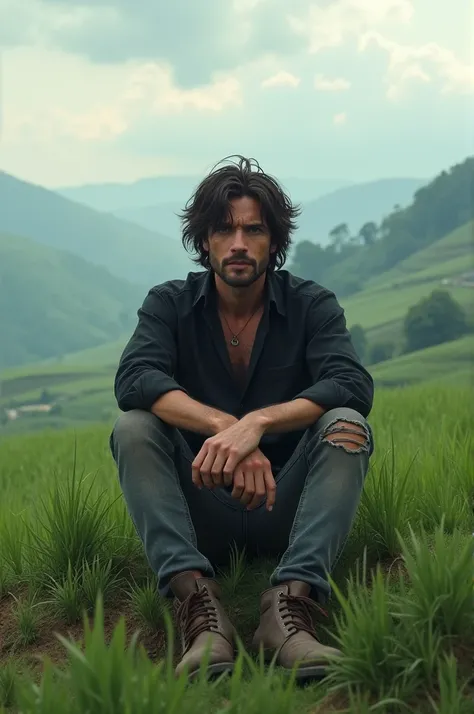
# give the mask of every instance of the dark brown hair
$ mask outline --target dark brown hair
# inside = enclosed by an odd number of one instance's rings
[[[260,203],[262,217],[269,229],[272,245],[276,245],[276,251],[270,255],[269,269],[279,268],[284,265],[291,240],[291,233],[298,227],[294,220],[300,213],[300,206],[295,206],[276,180],[262,170],[256,160],[237,155],[228,157],[219,162],[198,186],[179,216],[182,222],[182,241],[186,251],[198,254],[193,260],[204,267],[209,268],[208,254],[203,247],[203,241],[207,240],[210,232],[217,230],[228,217],[230,200],[246,196],[254,198]],[[234,158],[238,160],[216,169],[223,162]]]

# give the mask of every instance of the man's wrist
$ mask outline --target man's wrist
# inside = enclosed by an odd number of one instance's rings
[[[271,420],[269,415],[265,411],[265,409],[258,409],[247,414],[242,418],[247,422],[251,423],[257,430],[264,434],[271,425]]]
[[[215,415],[211,417],[210,426],[213,435],[217,434],[223,431],[239,421],[237,418],[231,415],[222,413]]]

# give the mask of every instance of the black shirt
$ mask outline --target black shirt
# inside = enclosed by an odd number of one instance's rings
[[[246,384],[240,386],[234,375],[217,310],[217,295],[212,271],[190,272],[185,280],[172,280],[151,288],[138,312],[138,324],[121,357],[115,380],[115,395],[121,411],[136,409],[149,410],[159,397],[170,390],[180,389],[196,400],[239,418],[252,410],[304,397],[325,408],[351,407],[367,418],[373,403],[373,380],[358,358],[347,329],[344,313],[333,292],[316,283],[296,277],[285,269],[267,273],[264,313],[258,328],[251,357]],[[304,432],[294,431],[283,434],[266,434],[259,447],[275,467],[283,466]],[[207,437],[183,430],[182,434],[196,455]]]

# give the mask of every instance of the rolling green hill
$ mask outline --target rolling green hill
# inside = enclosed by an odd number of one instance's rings
[[[366,330],[369,341],[382,340],[392,340],[396,343],[401,340],[402,323],[407,310],[414,304],[431,293],[434,288],[444,287],[463,306],[468,310],[474,306],[474,288],[464,287],[457,283],[457,279],[465,273],[474,271],[473,233],[474,229],[474,222],[471,221],[448,235],[402,261],[393,269],[373,278],[367,282],[365,289],[351,297],[341,299],[349,326],[359,324]]]
[[[0,235],[0,322],[2,329],[0,344],[0,368],[27,363],[75,351],[84,347],[98,345],[117,338],[134,323],[137,308],[142,297],[142,290],[125,281],[112,275],[102,267],[95,266],[70,253],[43,246],[27,238]]]
[[[143,286],[148,286],[164,280],[185,276],[193,264],[179,242],[107,213],[102,213],[68,199],[54,192],[21,180],[0,171],[0,233],[24,236],[49,247],[66,250],[94,264],[107,268],[112,274]]]
[[[401,356],[375,365],[370,370],[372,375],[377,384],[382,387],[396,387],[425,382],[440,381],[474,386],[474,335],[469,335],[460,339]]]

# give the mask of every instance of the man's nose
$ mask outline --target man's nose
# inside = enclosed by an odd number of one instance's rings
[[[232,245],[232,250],[236,252],[237,251],[247,251],[247,246],[245,238],[245,233],[241,227],[237,227],[234,233]]]

